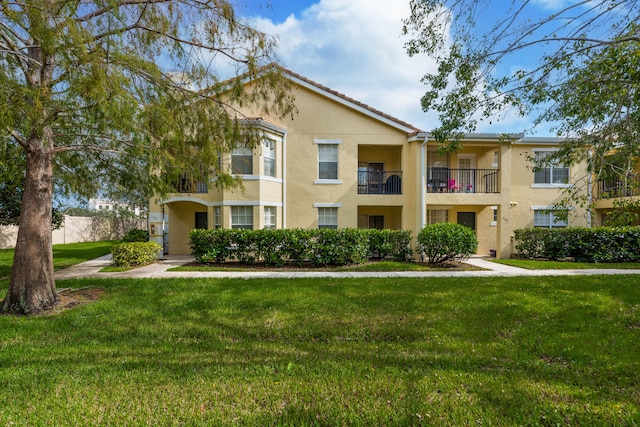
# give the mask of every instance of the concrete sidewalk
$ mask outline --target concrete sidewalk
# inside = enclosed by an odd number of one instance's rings
[[[107,255],[63,270],[56,271],[55,279],[69,279],[90,277],[117,278],[266,278],[357,277],[361,278],[372,277],[412,277],[416,278],[437,277],[499,277],[597,275],[640,274],[640,270],[602,269],[544,270],[528,270],[491,262],[489,257],[472,256],[466,263],[483,269],[470,271],[436,271],[422,272],[410,271],[388,272],[339,272],[317,271],[262,271],[172,272],[166,270],[185,264],[193,260],[192,256],[184,255],[170,255],[161,261],[153,264],[123,272],[100,273],[99,270],[109,265],[111,256]]]

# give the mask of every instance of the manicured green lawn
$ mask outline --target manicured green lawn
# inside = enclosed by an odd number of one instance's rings
[[[99,242],[91,242],[53,245],[54,270],[67,268],[73,265],[105,255],[111,253],[111,247],[117,242],[111,241],[103,241]],[[14,249],[4,249],[0,251],[0,278],[6,277],[10,276],[14,253]]]
[[[640,263],[588,263],[578,262],[556,261],[529,259],[492,259],[493,262],[500,263],[506,265],[533,270],[545,270],[588,269],[640,269]]]
[[[490,278],[214,280],[197,279],[149,280],[93,279],[58,281],[58,287],[102,288],[106,291],[99,301],[46,317],[0,317],[0,425],[201,425],[450,425],[637,425],[640,421],[640,294],[637,275],[611,276]]]

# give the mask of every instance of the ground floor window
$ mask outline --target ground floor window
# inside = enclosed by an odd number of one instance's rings
[[[264,207],[264,228],[267,229],[275,229],[276,227],[276,207]]]
[[[214,228],[217,229],[221,228],[221,208],[219,207],[215,207],[214,210]]]
[[[369,229],[384,229],[384,216],[382,215],[370,215],[368,219],[369,223],[368,225]]]
[[[568,226],[568,221],[560,215],[560,212],[556,211],[534,210],[534,227],[539,228],[563,228]]]
[[[231,210],[232,228],[237,229],[246,229],[253,230],[253,206],[232,206]]]
[[[427,210],[427,224],[432,224],[444,222],[448,222],[448,210]]]
[[[338,208],[334,207],[318,207],[318,228],[328,228],[337,229],[338,223],[337,217],[338,213]]]

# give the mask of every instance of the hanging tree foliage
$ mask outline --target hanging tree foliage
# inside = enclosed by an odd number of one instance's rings
[[[425,75],[423,81],[429,87],[421,101],[424,110],[436,109],[440,114],[441,124],[433,131],[447,150],[459,149],[463,133],[476,131],[479,120],[498,120],[501,116],[512,114],[535,117],[535,124],[554,123],[554,131],[565,140],[562,149],[546,160],[567,163],[587,161],[589,176],[596,180],[619,180],[631,184],[640,151],[638,132],[640,125],[639,99],[640,27],[637,23],[640,17],[640,4],[634,0],[606,0],[557,3],[555,10],[542,15],[539,3],[532,1],[512,1],[497,8],[494,3],[475,0],[411,0],[412,15],[405,21],[404,32],[412,37],[406,47],[410,55],[425,53],[437,58],[439,66],[437,72]],[[534,63],[514,72],[505,66],[505,61],[517,56],[537,59]],[[588,202],[580,199],[581,186],[576,185],[569,196],[572,202]],[[585,176],[584,185],[592,185]]]
[[[167,183],[162,175],[148,170],[187,170],[219,174],[221,183],[230,182],[223,171],[214,170],[220,153],[229,152],[239,138],[252,133],[238,125],[238,105],[258,111],[284,115],[292,111],[292,100],[288,84],[275,67],[261,67],[273,61],[274,38],[256,30],[236,17],[231,3],[225,0],[197,1],[144,1],[104,0],[95,2],[46,0],[3,2],[0,12],[0,123],[4,144],[13,149],[19,149],[24,157],[24,183],[19,230],[9,290],[2,305],[2,311],[29,314],[37,313],[58,302],[53,275],[51,240],[52,186],[55,179],[63,190],[91,196],[105,183],[115,188],[167,191]],[[222,77],[217,68],[234,71]],[[246,82],[253,82],[248,92]],[[225,78],[242,75],[237,79]]]

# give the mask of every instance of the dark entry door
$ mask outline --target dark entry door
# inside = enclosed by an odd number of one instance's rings
[[[458,212],[457,215],[457,223],[468,227],[472,229],[472,230],[476,230],[476,213],[474,212]]]
[[[208,223],[207,212],[195,212],[195,228],[198,229],[208,229]]]

